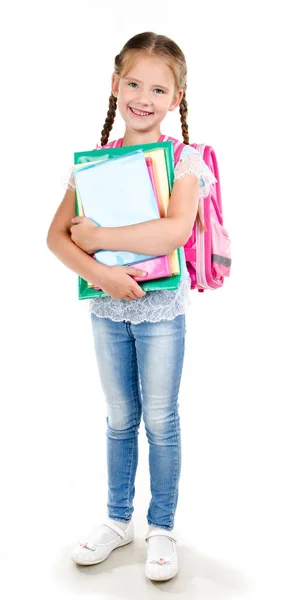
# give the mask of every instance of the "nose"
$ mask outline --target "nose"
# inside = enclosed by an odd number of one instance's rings
[[[149,106],[151,103],[150,94],[147,90],[143,89],[140,89],[137,96],[137,101],[140,105],[145,106]]]

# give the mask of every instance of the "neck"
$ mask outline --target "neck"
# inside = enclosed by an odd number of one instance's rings
[[[141,132],[126,129],[123,138],[122,147],[127,146],[143,144],[152,143],[157,143],[161,135],[160,130],[155,130],[151,131]]]

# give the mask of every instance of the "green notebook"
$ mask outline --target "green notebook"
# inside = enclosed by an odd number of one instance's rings
[[[74,165],[82,164],[82,163],[95,161],[105,156],[108,158],[125,154],[140,149],[147,151],[162,148],[164,149],[169,186],[171,192],[174,180],[174,159],[173,144],[170,140],[169,142],[160,142],[149,144],[145,144],[115,148],[98,149],[90,151],[74,153]],[[139,282],[139,284],[144,291],[157,291],[162,289],[175,290],[179,285],[181,277],[181,248],[178,251],[180,270],[180,274],[150,281]],[[96,290],[92,287],[88,287],[88,282],[79,276],[78,279],[78,293],[79,299],[91,299],[99,297],[104,297],[107,295],[101,290]],[[76,200],[76,213],[78,216],[78,204]]]

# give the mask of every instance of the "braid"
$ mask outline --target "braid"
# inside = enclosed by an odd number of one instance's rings
[[[188,108],[188,104],[186,99],[185,92],[184,93],[179,107],[180,113],[180,117],[182,128],[182,134],[184,143],[187,145],[189,144],[189,137],[187,120]]]
[[[187,119],[188,109],[188,105],[187,101],[185,97],[185,91],[182,100],[180,104],[180,116],[182,127],[182,132],[184,144],[189,145],[189,137]],[[200,207],[198,206],[197,214],[196,217],[198,221],[200,227],[202,231],[206,231],[206,229],[205,225],[201,216]]]
[[[110,132],[113,126],[114,121],[116,113],[117,103],[117,99],[112,93],[109,98],[109,106],[106,118],[103,129],[101,133],[101,146],[103,146],[107,144]]]

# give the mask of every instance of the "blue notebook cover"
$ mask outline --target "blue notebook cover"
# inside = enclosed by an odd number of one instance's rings
[[[140,149],[132,153],[93,164],[87,163],[75,169],[75,179],[85,215],[101,227],[121,227],[160,218],[158,207],[150,179],[144,155]],[[108,266],[123,265],[130,265],[156,257],[152,256],[124,251],[99,250],[94,256],[98,261]]]

